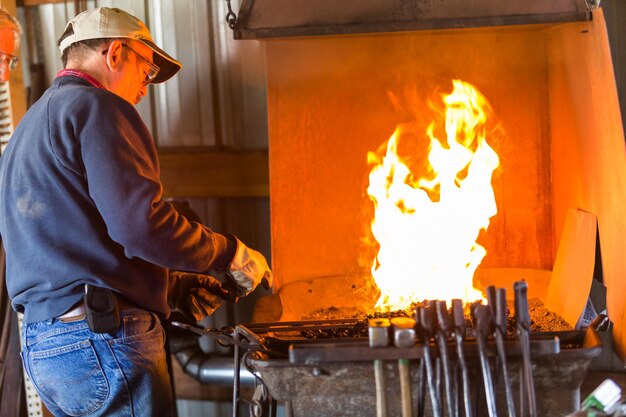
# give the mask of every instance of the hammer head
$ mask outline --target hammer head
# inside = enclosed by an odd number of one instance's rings
[[[389,345],[389,340],[390,320],[386,318],[373,318],[368,321],[368,327],[369,343],[370,347],[374,348],[381,347],[385,347]]]
[[[416,322],[413,318],[405,317],[395,317],[391,319],[391,324],[393,328],[394,334],[394,345],[399,348],[409,348],[415,346],[415,332]]]

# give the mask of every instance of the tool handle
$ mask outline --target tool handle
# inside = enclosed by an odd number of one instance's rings
[[[418,321],[418,330],[420,331],[420,335],[427,339],[431,337],[435,332],[436,328],[435,323],[434,310],[429,306],[419,306],[417,311],[418,311],[419,320]]]
[[[506,289],[502,288],[498,288],[496,293],[495,300],[495,308],[496,306],[495,315],[495,325],[499,328],[503,335],[506,335],[507,325],[507,314],[506,293]]]
[[[487,304],[491,309],[493,317],[496,313],[496,298],[497,290],[495,286],[491,285],[486,288]]]
[[[452,307],[452,316],[455,329],[459,333],[464,336],[466,327],[465,317],[463,305],[463,301],[460,299],[453,299],[451,309]]]
[[[514,293],[515,313],[516,325],[518,329],[530,329],[530,320],[528,303],[527,294],[527,283],[524,281],[518,281],[514,283]]]
[[[450,320],[447,308],[447,303],[443,300],[435,301],[435,311],[437,320],[437,324],[440,331],[444,333],[446,337],[449,335],[450,327]]]
[[[478,304],[473,307],[472,313],[475,327],[478,333],[484,336],[489,335],[492,331],[493,319],[491,309],[489,306]]]
[[[387,417],[387,407],[386,388],[386,384],[384,372],[384,362],[381,360],[375,360],[374,363],[375,383],[376,405],[376,417]]]

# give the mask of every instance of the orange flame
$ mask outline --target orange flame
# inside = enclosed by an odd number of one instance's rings
[[[471,301],[483,299],[482,294],[472,286],[474,272],[486,254],[486,249],[476,242],[480,231],[487,229],[491,217],[498,213],[491,181],[492,174],[499,164],[498,156],[485,140],[485,125],[490,108],[485,98],[471,85],[463,81],[453,80],[453,92],[442,97],[445,108],[445,139],[435,138],[436,124],[432,121],[426,132],[431,141],[428,162],[431,179],[424,178],[414,179],[415,175],[397,153],[400,140],[405,128],[400,124],[386,144],[386,152],[368,153],[368,161],[374,165],[369,175],[368,194],[375,206],[375,215],[370,228],[380,247],[371,269],[372,274],[381,292],[376,309],[395,310],[408,308],[412,302],[424,300],[450,300],[456,298]]]

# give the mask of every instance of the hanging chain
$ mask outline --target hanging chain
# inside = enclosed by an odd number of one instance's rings
[[[601,0],[585,0],[587,6],[589,10],[593,10],[598,8],[599,7],[600,7]]]
[[[228,10],[228,12],[225,19],[229,27],[234,30],[237,22],[237,16],[233,11],[231,5],[231,0],[225,0],[227,4]]]

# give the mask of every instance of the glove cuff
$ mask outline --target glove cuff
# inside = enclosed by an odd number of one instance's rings
[[[227,234],[223,236],[227,239],[227,253],[232,254],[231,256],[227,257],[228,260],[225,270],[231,269],[230,268],[237,255],[241,243],[239,239],[235,235],[231,234]]]
[[[178,271],[170,270],[168,273],[167,301],[169,307],[174,310],[176,306],[176,301],[175,297],[177,293],[177,286],[180,280],[182,273]]]

